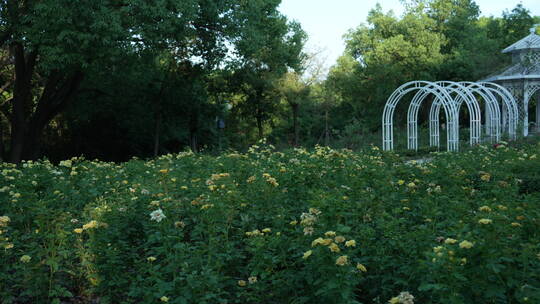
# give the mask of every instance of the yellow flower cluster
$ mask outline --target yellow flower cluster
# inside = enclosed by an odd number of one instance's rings
[[[212,174],[211,176],[211,180],[218,180],[222,178],[228,177],[231,175],[228,173],[219,173],[217,174]]]
[[[279,184],[276,179],[270,176],[271,175],[267,173],[263,173],[263,179],[264,177],[266,181],[270,184],[275,187],[279,186]]]
[[[445,244],[454,244],[458,241],[457,240],[452,238],[448,238],[445,240]]]
[[[250,276],[247,281],[243,280],[238,280],[237,283],[240,287],[245,287],[249,282],[249,284],[253,284],[257,283],[258,280],[256,276]]]
[[[209,209],[215,206],[213,205],[215,204],[206,204],[202,205],[200,209],[203,210]]]
[[[27,255],[23,255],[20,259],[20,261],[24,263],[28,263],[31,259],[31,257]]]
[[[462,241],[459,245],[459,247],[465,249],[469,249],[473,247],[473,243],[469,241],[466,240]]]
[[[482,206],[477,210],[484,212],[490,212],[493,210],[488,206]]]
[[[485,219],[481,219],[477,222],[480,224],[482,224],[487,225],[492,223],[492,220],[491,219],[487,219],[483,218]]]
[[[310,208],[308,213],[302,213],[301,217],[299,218],[301,219],[300,224],[305,227],[303,228],[304,235],[311,235],[314,231],[313,225],[314,225],[317,220],[317,215],[321,214],[321,210],[320,212],[319,210],[314,208]],[[289,224],[291,224],[297,221],[294,221]]]
[[[367,272],[367,268],[362,264],[361,263],[357,263],[356,267],[357,269],[358,270],[362,272]]]
[[[336,260],[336,265],[340,266],[344,266],[344,265],[348,264],[348,256],[346,255],[342,256],[339,256]]]
[[[94,229],[98,227],[98,222],[94,220],[93,220],[89,222],[88,223],[83,225],[82,229],[85,230]]]
[[[271,229],[269,228],[264,228],[262,231],[258,229],[254,229],[256,230],[246,232],[245,235],[249,237],[264,236],[266,232],[266,234],[267,234],[271,232]]]
[[[6,227],[10,221],[10,218],[7,216],[0,216],[0,227]]]

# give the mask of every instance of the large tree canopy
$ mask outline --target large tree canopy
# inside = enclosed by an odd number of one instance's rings
[[[245,1],[241,0],[125,0],[121,1],[105,0],[88,1],[80,0],[1,0],[0,5],[0,45],[4,61],[14,66],[13,70],[2,70],[2,80],[14,82],[5,88],[9,96],[2,99],[2,112],[10,123],[9,159],[14,162],[38,156],[41,136],[45,127],[75,99],[85,78],[92,77],[92,71],[100,71],[99,67],[114,67],[109,73],[116,73],[114,66],[125,63],[124,57],[170,54],[176,66],[199,67],[194,69],[208,73],[232,63],[237,67],[255,65],[259,68],[266,67],[276,73],[285,73],[288,67],[294,68],[303,43],[301,30],[297,24],[289,23],[277,10],[280,1],[272,0]],[[181,76],[168,73],[169,78]]]

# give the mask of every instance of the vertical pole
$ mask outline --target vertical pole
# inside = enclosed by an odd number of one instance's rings
[[[538,92],[536,102],[536,131],[539,132],[540,132],[540,91],[536,91]]]
[[[528,126],[529,122],[528,119],[528,104],[529,94],[526,86],[524,92],[523,109],[523,125],[524,131],[523,129],[523,134],[525,137],[528,136]]]
[[[502,130],[503,130],[507,129],[508,119],[507,120],[508,112],[506,106],[503,99],[502,104]]]

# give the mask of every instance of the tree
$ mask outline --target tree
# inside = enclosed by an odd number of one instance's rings
[[[506,10],[503,13],[501,25],[501,34],[503,43],[505,46],[509,46],[514,43],[521,39],[528,34],[529,30],[535,22],[534,18],[530,15],[530,11],[527,9],[520,3],[510,12]]]
[[[242,25],[244,32],[248,34],[234,45],[237,58],[230,66],[233,70],[231,83],[233,87],[244,96],[237,105],[244,116],[252,116],[255,120],[259,139],[264,137],[263,125],[270,117],[271,113],[275,110],[279,97],[276,93],[276,86],[280,78],[289,70],[300,70],[303,55],[302,51],[306,37],[305,33],[297,22],[290,22],[277,10],[280,0],[268,1],[256,0],[244,2],[246,14],[255,11],[263,11],[267,13],[263,16],[258,18],[251,18]]]
[[[12,162],[39,157],[43,129],[70,104],[74,102],[84,80],[101,67],[120,65],[123,57],[145,53],[162,54],[169,53],[177,64],[188,68],[195,80],[211,72],[236,58],[256,58],[255,53],[265,51],[267,58],[276,57],[294,62],[295,51],[289,48],[277,48],[282,52],[277,55],[271,43],[295,41],[296,36],[288,36],[290,32],[285,17],[277,15],[275,8],[280,1],[272,0],[244,1],[240,0],[124,0],[120,1],[104,0],[89,1],[79,0],[0,0],[0,49],[8,53],[9,64],[13,66],[14,83],[7,88],[10,96],[3,100],[2,113],[9,118],[10,130],[9,158]],[[268,42],[263,49],[260,43],[250,44],[256,40]],[[230,55],[231,45],[240,52]],[[273,23],[280,26],[266,28],[266,23]],[[252,49],[259,45],[261,49]]]

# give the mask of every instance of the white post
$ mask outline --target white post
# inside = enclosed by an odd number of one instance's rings
[[[529,122],[528,119],[528,106],[529,94],[527,88],[525,87],[523,103],[523,125],[524,131],[523,129],[523,134],[525,137],[528,136],[528,126]]]
[[[502,130],[506,130],[507,129],[508,119],[507,120],[508,112],[503,100],[502,109]]]
[[[539,132],[540,132],[540,91],[536,91],[538,92],[537,96],[536,105],[536,131]]]

